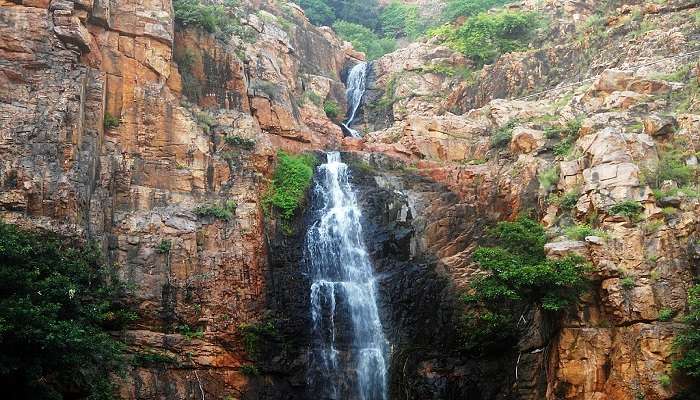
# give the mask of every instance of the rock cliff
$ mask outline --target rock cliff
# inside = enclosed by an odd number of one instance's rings
[[[230,30],[216,33],[177,20],[170,1],[100,0],[0,0],[0,218],[6,222],[99,242],[109,266],[129,285],[129,299],[139,317],[122,335],[132,354],[158,356],[131,366],[119,382],[123,399],[305,399],[305,372],[309,330],[308,297],[302,245],[309,216],[302,210],[287,227],[265,212],[262,203],[279,149],[291,152],[339,149],[350,166],[362,209],[365,239],[379,277],[380,305],[391,347],[391,399],[670,399],[688,385],[672,371],[673,341],[687,307],[686,292],[700,272],[698,165],[700,146],[700,39],[698,2],[674,0],[666,2],[525,1],[510,7],[542,13],[549,21],[525,51],[508,53],[482,68],[433,39],[416,42],[374,61],[360,115],[363,138],[344,138],[341,128],[323,112],[326,101],[345,107],[344,77],[348,68],[365,58],[326,27],[314,27],[294,3],[254,0],[233,5]],[[550,258],[580,253],[590,265],[590,286],[577,305],[555,319],[535,307],[524,309],[516,347],[486,356],[464,353],[457,342],[463,305],[459,298],[481,272],[471,257],[491,225],[528,211],[548,228]],[[685,169],[681,175],[659,171],[669,164]],[[621,204],[639,204],[634,212],[618,213]],[[221,219],[206,209],[225,209],[232,214]]]

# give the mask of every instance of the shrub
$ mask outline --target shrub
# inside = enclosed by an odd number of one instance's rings
[[[223,138],[227,145],[244,149],[245,150],[252,150],[255,148],[256,142],[255,140],[241,137],[236,135],[228,135]]]
[[[155,349],[145,349],[147,350],[134,354],[132,361],[132,365],[150,367],[157,365],[168,364],[176,363],[176,358],[168,354],[156,351]]]
[[[278,161],[270,188],[263,200],[263,204],[267,206],[273,206],[279,211],[282,218],[286,220],[290,220],[304,199],[307,191],[311,185],[316,161],[315,157],[311,155],[290,155],[282,151],[278,151]]]
[[[322,0],[296,0],[297,4],[304,10],[305,14],[313,24],[321,26],[330,26],[335,21],[336,17],[335,11],[327,4]]]
[[[264,341],[277,338],[279,334],[274,323],[269,321],[253,324],[243,324],[238,327],[238,330],[242,337],[244,348],[248,356],[252,359],[256,359],[260,356],[261,350],[261,345]]]
[[[560,174],[559,168],[556,165],[546,169],[539,174],[538,179],[541,187],[546,191],[548,191],[558,183]]]
[[[108,130],[111,129],[118,127],[120,124],[120,120],[109,113],[105,111],[104,118],[104,128]]]
[[[547,240],[544,229],[536,222],[526,217],[520,217],[515,222],[500,222],[488,235],[498,244],[492,247],[480,247],[474,252],[473,259],[489,274],[472,283],[470,293],[465,296],[465,300],[481,309],[480,313],[466,314],[466,326],[472,329],[465,333],[465,347],[470,348],[510,339],[516,330],[516,315],[518,306],[534,304],[545,310],[553,312],[559,311],[572,304],[585,286],[585,266],[581,258],[572,256],[557,260],[549,260],[545,258],[544,245]]]
[[[200,328],[193,329],[190,325],[184,324],[179,326],[178,327],[178,331],[181,335],[185,336],[187,340],[200,339],[204,338],[204,331]]]
[[[230,220],[235,213],[237,206],[236,202],[232,200],[229,200],[222,206],[214,204],[205,204],[198,206],[193,210],[194,214],[200,217],[212,217],[223,220]]]
[[[630,290],[634,288],[635,286],[635,281],[634,277],[630,276],[624,276],[620,281],[622,288],[626,290]]]
[[[397,1],[393,1],[381,11],[379,18],[382,31],[385,36],[396,38],[401,37],[407,37],[414,39],[421,35],[426,30],[426,23],[421,19],[418,7],[419,6],[404,4]]]
[[[673,310],[668,308],[664,308],[659,311],[658,318],[661,321],[668,321],[672,319],[673,315]]]
[[[581,194],[578,190],[573,190],[566,193],[561,199],[559,206],[564,210],[570,211],[575,207]]]
[[[324,111],[327,116],[331,119],[335,119],[339,116],[340,112],[340,108],[338,104],[338,103],[335,102],[330,100],[324,103]]]
[[[172,245],[172,241],[163,239],[158,246],[157,251],[161,254],[167,254],[171,251]]]
[[[274,100],[278,98],[280,92],[280,88],[272,82],[266,81],[256,80],[251,83],[250,89],[254,92],[261,92],[267,96],[270,100]],[[258,93],[255,94],[258,95]]]
[[[603,232],[597,231],[599,230],[594,229],[587,224],[578,224],[567,228],[565,231],[566,236],[573,240],[582,240],[586,238],[584,237],[591,236],[601,236]]]
[[[238,3],[234,1],[225,1],[224,5],[218,4],[205,4],[200,0],[173,0],[173,5],[175,21],[178,26],[191,27],[197,27],[215,35],[220,38],[225,39],[234,34],[246,41],[251,41],[255,31],[249,27],[241,25],[237,16],[233,14],[234,8]]]
[[[621,215],[629,218],[634,219],[638,218],[644,208],[639,202],[630,200],[626,200],[616,204],[611,207],[610,212],[613,215]]]
[[[672,381],[671,377],[668,375],[665,374],[660,376],[658,380],[662,387],[668,387],[671,385]]]
[[[444,44],[464,54],[479,66],[492,62],[502,54],[515,51],[520,51],[525,49],[534,29],[537,25],[537,19],[535,13],[502,10],[494,13],[480,13],[470,18],[462,25],[456,28],[450,24],[430,30],[429,35],[439,37]]]
[[[194,114],[198,126],[207,134],[209,133],[212,127],[216,124],[216,120],[214,118],[210,113],[205,111],[201,111]]]
[[[510,142],[512,138],[512,135],[514,127],[520,122],[516,119],[512,119],[503,126],[497,129],[494,133],[491,138],[491,143],[492,147],[497,148],[503,148],[507,146]]]
[[[117,397],[109,374],[119,371],[124,363],[124,345],[108,332],[121,329],[137,316],[123,305],[125,290],[116,277],[102,264],[100,252],[94,245],[80,245],[52,234],[36,234],[0,222],[0,366],[0,380],[3,384],[5,398],[46,399],[77,398],[104,399]]]
[[[317,106],[321,106],[323,102],[323,100],[320,95],[319,95],[315,92],[310,90],[306,90],[303,95],[301,99],[303,104],[304,102],[309,101],[313,104]]]
[[[395,50],[396,46],[395,40],[388,38],[379,38],[376,34],[366,27],[358,24],[345,21],[337,21],[332,25],[335,31],[342,39],[352,43],[355,49],[366,54],[368,60],[374,60],[386,54]]]
[[[500,6],[509,3],[511,0],[448,0],[443,10],[443,19],[448,22],[461,17],[467,17],[475,15],[483,11],[485,11],[493,7]]]
[[[247,365],[243,365],[240,367],[240,371],[245,375],[255,377],[253,376],[258,376],[261,374],[259,369],[257,366],[250,364],[245,364]]]
[[[674,368],[692,379],[696,387],[700,384],[700,285],[696,285],[691,287],[688,293],[688,313],[684,316],[683,321],[686,327],[675,337],[674,346],[680,358],[673,363]]]

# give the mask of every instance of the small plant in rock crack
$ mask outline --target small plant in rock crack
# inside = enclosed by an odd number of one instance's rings
[[[237,203],[233,200],[227,200],[223,206],[214,204],[204,204],[196,207],[193,211],[198,217],[212,217],[223,220],[228,220],[232,218],[235,213],[237,207]]]
[[[157,250],[161,254],[166,254],[170,253],[172,245],[172,241],[163,239],[160,243]]]
[[[619,215],[624,216],[633,220],[637,220],[644,209],[644,208],[639,202],[631,200],[625,200],[617,203],[610,208],[610,213],[613,215]]]
[[[109,113],[105,113],[104,116],[104,128],[108,130],[110,129],[114,129],[120,125],[120,120]]]
[[[252,150],[255,148],[256,142],[255,140],[241,137],[236,135],[228,135],[223,138],[227,145],[240,148],[246,150]]]

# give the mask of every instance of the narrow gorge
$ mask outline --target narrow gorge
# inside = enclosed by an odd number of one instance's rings
[[[700,3],[695,0],[522,0],[0,0],[0,379],[7,399],[252,400],[674,400],[700,399]]]

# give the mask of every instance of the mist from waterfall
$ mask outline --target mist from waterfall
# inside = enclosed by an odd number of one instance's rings
[[[360,137],[360,133],[351,128],[365,93],[366,87],[367,76],[369,68],[369,64],[365,62],[355,65],[349,72],[346,84],[346,98],[348,106],[348,119],[341,125],[354,137]]]
[[[314,221],[307,232],[306,243],[306,255],[311,279],[310,296],[310,309],[312,324],[312,344],[308,383],[311,398],[317,399],[360,400],[387,400],[387,369],[386,360],[387,346],[378,312],[376,297],[376,283],[370,261],[363,241],[360,220],[361,213],[349,180],[348,166],[341,161],[340,153],[332,152],[327,154],[327,162],[319,167],[316,175],[314,197]]]

